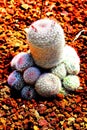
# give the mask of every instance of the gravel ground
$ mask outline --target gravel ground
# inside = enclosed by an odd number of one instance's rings
[[[0,130],[36,130],[87,130],[87,85],[86,87],[87,81],[87,65],[87,31],[81,33],[81,34],[78,38],[78,39],[73,42],[73,40],[78,33],[82,30],[87,30],[87,14],[86,7],[87,9],[87,4],[86,0],[83,1],[79,0],[64,0],[66,1],[61,0],[57,1],[58,0],[24,0],[26,1],[20,0],[19,2],[16,0],[3,0],[5,1],[0,1]],[[15,93],[15,91],[10,90],[9,85],[8,87],[7,80],[8,76],[12,71],[10,67],[10,62],[13,57],[17,54],[22,51],[26,51],[25,52],[29,50],[29,46],[27,43],[26,39],[26,35],[24,31],[24,28],[28,27],[32,22],[45,17],[47,17],[56,19],[60,23],[64,30],[65,34],[66,43],[71,46],[75,48],[77,52],[80,57],[81,63],[81,67],[79,75],[80,79],[80,88],[74,92],[70,93],[66,96],[60,94],[59,93],[55,99],[44,99],[40,97],[36,99],[32,99],[31,101],[27,101],[20,98],[20,94],[19,93]]]

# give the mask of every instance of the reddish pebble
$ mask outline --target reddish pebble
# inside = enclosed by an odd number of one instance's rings
[[[47,126],[48,124],[48,122],[46,120],[42,118],[43,119],[39,119],[38,124],[39,122],[39,126]]]
[[[69,112],[72,112],[72,108],[68,107],[66,107],[65,110]]]
[[[81,113],[81,107],[77,106],[74,110],[75,113]]]
[[[75,99],[76,104],[77,103],[81,102],[81,97],[79,96],[78,95]]]
[[[56,114],[57,113],[53,112],[49,115],[52,117],[56,116]]]
[[[62,100],[64,98],[64,94],[59,93],[58,95],[57,93],[57,97]]]
[[[81,130],[80,127],[80,125],[76,123],[74,124],[75,130]]]
[[[80,117],[76,119],[77,124],[78,123],[81,123],[82,122],[82,118]]]

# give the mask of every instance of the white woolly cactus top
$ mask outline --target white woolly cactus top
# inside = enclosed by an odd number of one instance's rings
[[[80,59],[78,55],[77,54],[77,53],[74,48],[68,45],[65,45],[63,53],[63,60],[65,61],[69,61],[69,58],[71,61],[71,59],[76,62],[79,63],[80,63]]]
[[[62,56],[64,45],[65,45],[64,32],[62,28],[56,21],[49,19],[45,18],[47,19],[42,19],[38,20],[31,24],[29,28],[27,30],[27,38],[29,42],[29,46],[31,51],[32,56],[34,60],[37,65],[43,68],[51,68],[57,65],[60,61]],[[25,30],[26,32],[26,29]]]
[[[39,46],[45,46],[43,45],[47,46],[51,44],[55,44],[58,43],[59,40],[59,44],[62,42],[64,46],[65,42],[64,37],[64,33],[62,27],[56,22],[50,19],[46,19],[48,18],[44,19],[41,19],[31,24],[30,28],[29,26],[28,35],[28,39],[30,42]]]
[[[61,89],[61,83],[60,79],[56,76],[50,73],[44,73],[46,74],[42,74],[36,82],[35,87],[35,89],[39,95],[46,97],[50,97],[54,95],[58,94]]]
[[[77,75],[80,71],[80,60],[79,56],[78,56],[76,51],[75,50],[75,49],[68,45],[67,44],[64,48],[63,55],[63,61],[66,67],[67,72],[70,74],[76,74]]]

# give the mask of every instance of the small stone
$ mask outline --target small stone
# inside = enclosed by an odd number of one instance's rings
[[[77,106],[74,110],[75,113],[81,113],[81,107]]]
[[[69,112],[72,112],[72,108],[70,107],[66,107],[65,110]]]
[[[6,124],[6,118],[1,117],[0,119],[0,123],[5,124]]]
[[[37,110],[36,111],[35,109],[34,114],[37,119],[37,121],[40,117],[40,116]]]
[[[18,118],[22,120],[23,118],[23,116],[22,115],[18,115]]]
[[[64,98],[64,94],[60,93],[58,95],[57,93],[57,97],[60,99],[63,99]]]
[[[78,95],[75,99],[76,104],[77,103],[81,102],[81,97],[79,96]]]
[[[39,126],[34,125],[33,129],[36,130],[41,130],[37,127]]]
[[[76,118],[76,122],[79,123],[83,122],[82,121],[82,118],[78,117],[80,118]]]
[[[68,125],[72,125],[75,121],[75,118],[74,117],[70,117],[69,119],[68,117]]]
[[[3,110],[8,110],[10,108],[8,106],[4,105],[1,106],[5,109]]]
[[[24,9],[28,9],[29,7],[29,5],[27,4],[23,4],[20,6]]]
[[[14,116],[11,118],[15,121],[19,120],[18,119],[18,118],[14,113]]]
[[[40,103],[39,108],[39,112],[40,114],[44,114],[44,113],[47,109],[47,107],[43,104],[42,106]]]
[[[57,115],[59,119],[63,119],[64,117],[64,115],[63,114],[59,114]]]
[[[0,110],[0,118],[6,115],[6,114],[4,110]]]
[[[85,117],[84,116],[84,120],[87,124],[87,118]]]
[[[74,126],[76,130],[80,130],[80,125],[76,123],[74,123]]]
[[[73,130],[73,128],[71,127],[67,128],[64,129],[66,130]]]
[[[38,120],[39,126],[47,126],[48,124],[48,122],[43,118],[42,118]]]
[[[71,116],[68,112],[64,112],[64,114],[66,118],[70,118]]]

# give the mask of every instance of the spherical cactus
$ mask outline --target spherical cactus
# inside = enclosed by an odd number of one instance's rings
[[[79,63],[74,61],[73,59],[69,59],[69,60],[64,62],[68,73],[71,74],[77,75],[80,71],[80,64]]]
[[[21,91],[21,97],[27,100],[29,100],[33,98],[35,98],[36,93],[35,92],[34,88],[33,88],[30,86],[24,86],[22,90]]]
[[[17,70],[22,72],[29,67],[33,66],[33,60],[30,53],[26,53],[26,52],[18,58],[16,64],[16,68]]]
[[[73,74],[77,75],[80,71],[80,59],[75,50],[75,49],[67,45],[64,47],[63,58],[63,63],[65,64],[67,72],[70,74]]]
[[[77,54],[77,53],[74,48],[68,45],[65,45],[63,53],[63,60],[65,61],[69,61],[67,60],[71,59],[76,62],[80,64],[80,59],[78,55]]]
[[[61,83],[60,79],[56,76],[50,73],[44,73],[46,74],[42,74],[36,82],[35,86],[35,90],[36,90],[38,94],[44,97],[50,97],[54,95],[58,94],[61,88]]]
[[[11,66],[15,68],[17,70],[22,72],[29,67],[30,67],[34,64],[33,61],[33,60],[30,53],[22,52],[20,53],[13,58],[11,62]]]
[[[24,81],[21,74],[19,74],[21,73],[15,70],[9,75],[8,79],[8,83],[11,87],[12,88],[18,90],[20,90],[24,85]]]
[[[11,60],[11,64],[10,62],[12,68],[15,69],[16,69],[16,66],[15,66],[18,58],[25,54],[25,52],[20,52],[19,54],[15,55],[13,59]]]
[[[80,81],[78,76],[74,75],[69,75],[65,77],[63,81],[63,86],[64,84],[65,89],[72,91],[76,90],[80,85]]]
[[[65,44],[64,33],[62,28],[56,21],[49,19],[41,19],[31,24],[31,27],[30,25],[29,29],[25,29],[25,31],[27,30],[27,39],[28,39],[31,52],[32,55],[36,64],[41,67],[44,68],[51,68],[57,65],[60,61],[62,56],[63,50]]]
[[[33,85],[39,77],[41,73],[39,69],[36,67],[30,67],[24,71],[23,76],[25,82],[29,84]]]
[[[61,79],[62,79],[66,76],[67,72],[66,71],[65,64],[63,63],[61,63],[56,66],[57,67],[52,68],[51,72],[55,75],[59,77]]]

